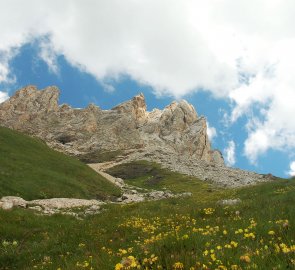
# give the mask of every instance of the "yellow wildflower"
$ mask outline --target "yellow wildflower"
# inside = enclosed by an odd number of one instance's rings
[[[238,245],[238,243],[234,241],[231,241],[230,243],[233,247],[237,247]]]
[[[240,256],[240,260],[243,262],[250,263],[251,261],[250,257],[247,255],[242,255],[244,256]]]
[[[173,268],[176,269],[184,269],[184,267],[183,263],[179,262],[175,262],[177,263],[174,263]]]
[[[121,270],[125,267],[120,263],[117,263],[115,267],[115,270]]]

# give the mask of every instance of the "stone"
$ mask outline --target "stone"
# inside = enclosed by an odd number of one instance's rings
[[[237,198],[238,199],[227,199],[219,201],[217,202],[221,205],[223,205],[230,206],[235,205],[241,203],[241,199]]]
[[[88,209],[92,211],[96,211],[100,210],[100,206],[98,205],[93,205]]]
[[[124,193],[121,198],[122,198],[122,203],[125,203],[140,202],[144,201],[145,199],[143,194],[134,194]]]
[[[43,210],[41,206],[32,206],[28,207],[28,209],[40,212]]]
[[[185,193],[181,193],[180,196],[181,197],[191,197],[192,195],[192,193],[190,192],[183,192]]]
[[[34,200],[27,203],[30,205],[38,205],[48,210],[49,209],[62,209],[80,207],[85,207],[89,206],[98,205],[98,206],[104,204],[103,202],[96,200],[77,199],[73,198],[50,198],[52,199],[48,199]]]
[[[1,202],[10,202],[14,205],[13,206],[17,207],[21,207],[26,208],[27,203],[28,202],[23,199],[24,198],[13,196],[6,196],[1,198]]]
[[[11,210],[13,207],[13,202],[11,201],[4,201],[3,203],[2,201],[1,208],[4,210]]]

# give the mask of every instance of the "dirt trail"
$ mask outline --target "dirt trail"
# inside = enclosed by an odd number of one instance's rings
[[[107,162],[103,163],[100,163],[86,164],[90,167],[103,177],[112,183],[120,187],[121,189],[124,184],[124,182],[122,179],[118,178],[116,178],[105,172],[102,170],[105,170],[112,167],[117,165],[121,163],[118,162]]]

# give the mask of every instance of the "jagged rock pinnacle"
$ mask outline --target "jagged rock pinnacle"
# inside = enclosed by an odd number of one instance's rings
[[[131,99],[116,106],[111,111],[103,111],[93,104],[82,110],[73,109],[67,105],[58,106],[59,89],[53,86],[40,91],[34,86],[28,86],[18,91],[7,101],[0,105],[0,119],[3,125],[30,133],[39,136],[43,139],[55,144],[62,149],[76,153],[96,150],[111,150],[141,148],[148,152],[161,150],[178,155],[186,155],[190,158],[205,160],[209,162],[213,160],[211,148],[206,131],[206,121],[198,117],[194,107],[184,100],[172,103],[163,110],[155,110],[148,113],[144,95],[140,93]],[[70,142],[60,142],[58,138],[67,137],[71,138]]]

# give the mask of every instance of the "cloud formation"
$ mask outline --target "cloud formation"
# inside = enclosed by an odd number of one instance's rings
[[[207,134],[209,138],[210,141],[212,142],[215,137],[217,136],[217,132],[215,128],[212,126],[211,127],[208,121],[207,123]]]
[[[152,86],[157,95],[171,95],[178,97],[202,89],[211,92],[215,97],[228,99],[232,104],[231,121],[234,122],[245,114],[248,118],[248,137],[245,143],[245,155],[254,163],[258,156],[270,149],[282,150],[295,148],[295,123],[290,115],[295,115],[295,106],[291,103],[295,98],[295,52],[295,30],[293,23],[295,4],[293,0],[280,1],[276,0],[239,0],[198,1],[188,0],[179,1],[163,0],[122,1],[118,0],[60,1],[12,0],[0,2],[0,83],[9,81],[13,76],[9,69],[9,62],[21,46],[37,38],[43,40],[40,56],[48,65],[53,72],[58,72],[56,56],[61,54],[73,65],[95,76],[109,91],[113,90],[112,86],[104,83],[109,79],[117,79],[126,74],[136,81]]]
[[[292,161],[290,164],[290,169],[288,173],[289,176],[295,176],[295,161]]]
[[[0,91],[0,103],[1,103],[8,99],[9,97],[7,93],[2,91]]]
[[[236,162],[236,157],[235,148],[236,150],[235,142],[232,140],[228,142],[228,146],[224,149],[225,161],[228,166],[233,166]]]

